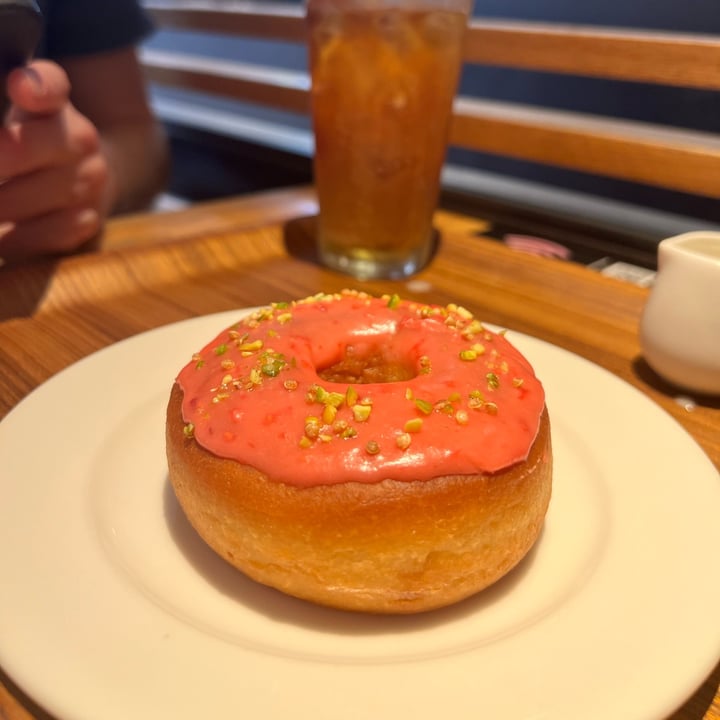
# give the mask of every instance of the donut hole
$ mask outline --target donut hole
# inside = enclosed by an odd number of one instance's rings
[[[387,346],[375,345],[346,345],[336,360],[328,366],[318,369],[318,375],[326,382],[354,384],[387,383],[406,381],[417,376],[416,368],[411,359],[399,357],[392,354]]]

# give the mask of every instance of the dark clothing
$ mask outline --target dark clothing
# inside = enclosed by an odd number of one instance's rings
[[[42,11],[45,22],[45,33],[36,55],[52,59],[97,53],[135,45],[146,37],[152,30],[152,25],[147,15],[135,0],[37,0]]]

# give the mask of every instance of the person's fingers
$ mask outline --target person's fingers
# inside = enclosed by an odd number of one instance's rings
[[[7,81],[7,93],[13,107],[9,115],[9,121],[18,120],[28,115],[45,115],[59,112],[68,101],[70,92],[70,82],[64,70],[52,61],[38,60],[25,67],[13,70],[9,75]]]
[[[99,213],[94,208],[70,208],[50,213],[20,224],[0,223],[0,258],[4,262],[13,262],[42,255],[67,253],[77,249],[99,233],[102,223]]]
[[[29,173],[42,168],[74,161],[78,158],[91,153],[99,148],[99,137],[97,129],[87,119],[70,106],[58,115],[32,118],[22,122],[10,122],[6,128],[0,130],[0,179],[6,179]]]
[[[19,176],[0,184],[0,220],[16,223],[57,210],[72,206],[91,206],[100,205],[100,199],[104,193],[108,175],[107,163],[102,155],[97,153],[83,159],[78,165],[65,165],[53,166],[31,173]]]
[[[82,185],[74,182],[75,167],[63,165],[19,176],[0,185],[0,219],[5,222],[9,221],[14,223],[79,203],[83,189]]]

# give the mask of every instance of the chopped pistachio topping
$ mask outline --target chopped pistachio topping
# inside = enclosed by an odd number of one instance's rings
[[[524,382],[525,381],[521,378],[513,378],[512,382],[513,386],[514,387],[518,388],[522,386]]]
[[[493,415],[497,415],[498,411],[498,407],[496,403],[492,402],[486,402],[484,405],[484,410],[489,414]]]
[[[337,413],[337,408],[332,405],[326,405],[323,410],[322,418],[324,423],[329,425],[333,423],[336,417]]]
[[[433,406],[430,402],[423,400],[419,398],[415,398],[414,403],[417,409],[424,414],[427,415],[431,414],[433,410]]]
[[[485,401],[484,394],[479,390],[472,390],[469,395],[468,406],[472,409],[481,409]]]
[[[403,450],[407,449],[411,443],[411,436],[408,432],[404,432],[397,435],[396,439],[396,443],[397,447]]]
[[[389,297],[387,305],[390,309],[395,309],[399,306],[401,301],[399,295],[394,294]]]
[[[352,386],[348,386],[345,397],[347,405],[350,407],[354,406],[358,400],[358,395],[356,389]]]
[[[363,422],[367,421],[371,413],[372,407],[371,405],[356,404],[352,408],[354,419],[358,422]]]
[[[320,419],[314,416],[310,416],[305,419],[305,426],[304,430],[307,437],[313,439],[318,437],[320,433],[321,425]]]
[[[263,354],[261,367],[260,369],[263,374],[269,377],[275,377],[287,366],[287,362],[282,354],[276,354],[270,351]]]
[[[239,345],[238,349],[243,353],[251,353],[255,352],[259,350],[263,347],[263,342],[260,338],[256,340],[251,342],[244,342]]]
[[[497,390],[500,384],[498,376],[495,373],[491,372],[487,373],[486,377],[489,389],[493,390]]]
[[[484,328],[481,322],[475,319],[474,318],[464,330],[462,335],[465,337],[470,338],[474,336],[483,332]]]
[[[194,435],[194,431],[195,427],[193,423],[188,423],[184,426],[183,431],[183,433],[186,438],[192,438]]]
[[[336,408],[341,406],[345,400],[345,395],[341,393],[335,392],[329,392],[325,397],[324,403],[332,406]]]
[[[477,359],[478,355],[476,351],[471,349],[468,349],[460,351],[459,356],[461,360],[466,361],[473,361]]]
[[[332,431],[337,435],[341,435],[349,426],[347,421],[341,419],[333,422],[332,427]]]
[[[455,414],[455,419],[458,424],[462,425],[466,425],[469,421],[469,417],[467,411],[460,409]]]
[[[225,353],[228,349],[226,344],[222,344],[214,348],[214,354],[219,356]]]
[[[375,440],[371,440],[366,443],[365,449],[367,453],[371,455],[375,455],[379,453],[380,449],[379,444]]]
[[[414,418],[407,421],[404,426],[404,431],[407,433],[417,433],[421,431],[423,424],[423,420],[420,418]]]

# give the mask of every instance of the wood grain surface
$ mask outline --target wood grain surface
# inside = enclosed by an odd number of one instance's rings
[[[642,391],[683,425],[720,469],[720,398],[699,398],[690,412],[675,400],[680,393],[657,378],[642,359],[636,330],[648,290],[601,275],[577,264],[520,253],[482,235],[487,226],[482,218],[441,211],[435,216],[441,239],[431,265],[409,281],[359,282],[321,267],[314,256],[313,239],[315,200],[311,189],[301,188],[203,204],[175,213],[138,215],[111,221],[95,252],[0,270],[0,419],[37,386],[78,359],[128,336],[188,317],[354,287],[374,293],[393,292],[426,302],[462,304],[482,319],[544,339],[599,364]],[[720,664],[697,692],[671,716],[671,720],[720,720]],[[48,716],[0,670],[0,720],[45,720]]]

